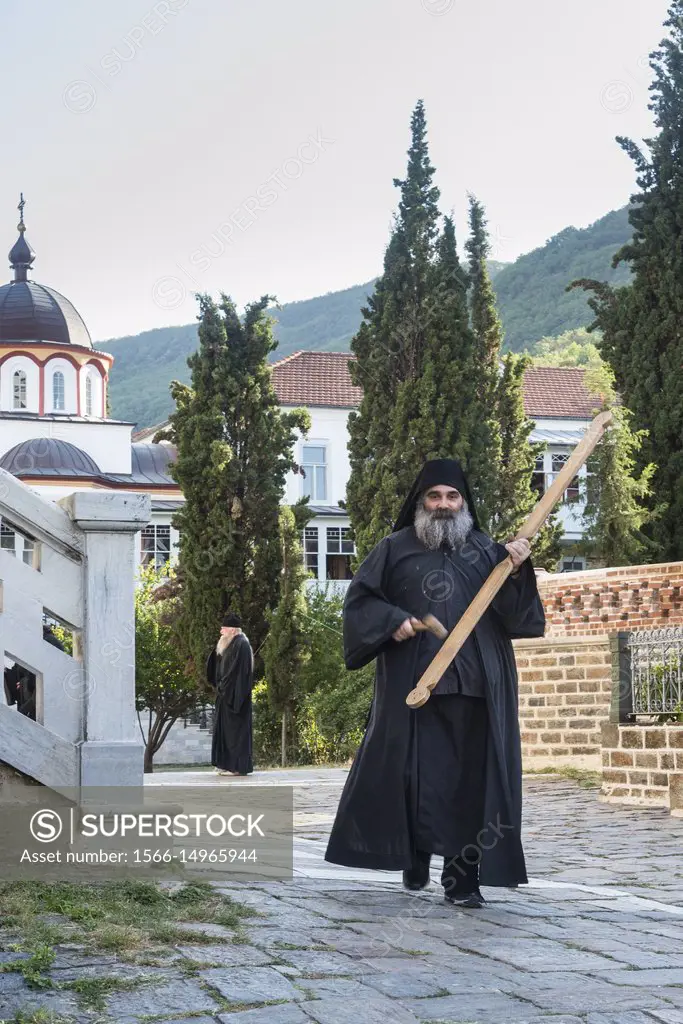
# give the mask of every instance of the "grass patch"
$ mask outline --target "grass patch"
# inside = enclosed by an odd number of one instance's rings
[[[0,1020],[0,1024],[70,1024],[70,1019],[46,1010],[39,1009],[34,1011],[18,1011],[12,1019],[7,1021]]]
[[[587,769],[583,769],[571,766],[550,766],[541,768],[525,768],[523,774],[526,775],[544,775],[548,774],[557,775],[575,781],[581,788],[588,789],[600,788],[602,784],[601,772]]]
[[[85,978],[61,984],[60,988],[73,991],[77,994],[81,1007],[85,1009],[92,1009],[100,1011],[105,1009],[105,996],[114,991],[129,991],[136,987],[139,982],[132,979],[125,979],[113,976]]]
[[[99,885],[53,884],[34,882],[0,884],[0,918],[5,926],[22,936],[21,949],[36,953],[39,947],[58,944],[66,938],[84,943],[89,951],[102,950],[117,952],[146,948],[151,944],[167,944],[183,941],[219,943],[220,938],[182,930],[177,925],[187,922],[213,923],[236,929],[244,918],[255,916],[256,912],[237,903],[208,884],[193,882],[169,893],[153,883],[144,881],[125,881]],[[58,914],[64,918],[64,927],[46,923],[39,918],[47,913]],[[21,971],[18,964],[7,966]]]
[[[26,959],[14,961],[0,966],[0,973],[20,973],[31,988],[50,988],[52,984],[49,978],[45,977],[44,972],[50,968],[55,958],[54,950],[50,946],[43,944],[39,944],[34,949],[31,956]]]

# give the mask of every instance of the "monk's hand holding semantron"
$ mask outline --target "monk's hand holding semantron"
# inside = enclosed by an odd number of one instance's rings
[[[511,541],[504,546],[509,553],[513,566],[513,573],[516,574],[524,561],[530,556],[531,551],[529,541],[525,538],[519,538]]]
[[[392,634],[393,639],[399,642],[415,636],[416,632],[412,625],[419,625],[419,620],[413,616],[404,620],[400,627]]]

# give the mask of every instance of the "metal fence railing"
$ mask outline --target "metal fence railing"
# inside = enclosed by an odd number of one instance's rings
[[[204,705],[198,707],[181,719],[184,729],[191,725],[199,726],[200,730],[207,730],[212,731],[215,711],[214,705]]]
[[[628,635],[627,646],[629,654],[631,711],[632,716],[675,716],[683,714],[683,626],[651,630],[641,630],[632,632]]]

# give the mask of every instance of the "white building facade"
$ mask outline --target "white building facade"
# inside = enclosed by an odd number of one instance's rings
[[[350,521],[343,506],[350,469],[348,453],[348,416],[359,404],[361,391],[352,384],[348,371],[349,353],[299,352],[275,364],[273,370],[274,387],[284,411],[303,406],[308,409],[312,420],[309,435],[298,438],[295,457],[301,471],[289,474],[286,484],[285,502],[292,503],[307,495],[316,514],[305,529],[303,540],[305,562],[313,579],[321,586],[332,581],[342,588],[351,576],[350,564],[354,549],[350,536]],[[546,446],[538,460],[533,483],[540,496],[552,483],[591,422],[595,403],[583,384],[583,370],[572,368],[535,367],[528,370],[525,380],[525,411],[535,425],[530,439]],[[587,473],[584,465],[577,479],[566,493],[558,514],[564,530],[563,543],[568,549],[581,539],[583,502],[575,499],[585,492],[582,483]],[[559,570],[570,571],[586,568],[586,559],[568,553],[560,561]]]

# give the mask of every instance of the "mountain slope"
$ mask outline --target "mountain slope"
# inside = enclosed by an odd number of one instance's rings
[[[611,269],[612,254],[631,237],[626,208],[611,212],[586,229],[566,228],[541,247],[509,264],[491,261],[490,268],[506,333],[505,346],[516,351],[532,347],[538,340],[589,324],[592,318],[584,291],[565,292],[568,283],[583,276],[618,284],[628,280],[628,268]],[[110,385],[112,416],[137,423],[138,428],[163,421],[174,407],[167,387],[172,379],[190,381],[186,359],[197,346],[197,324],[150,330],[135,336],[113,339],[97,345],[115,356]],[[303,301],[286,304],[272,311],[278,345],[273,359],[280,359],[297,350],[346,351],[361,321],[361,310],[375,283],[371,282]]]
[[[593,278],[613,284],[622,284],[628,281],[630,274],[627,266],[622,264],[615,271],[610,267],[613,254],[632,236],[628,218],[627,207],[610,213],[585,229],[567,228],[552,238],[543,246],[518,258],[515,262],[506,266],[495,278],[495,288],[505,332],[505,347],[515,351],[533,348],[534,343],[547,336],[555,336],[568,330],[589,325],[594,316],[588,306],[586,293],[579,289],[566,293],[567,284],[579,278]]]

